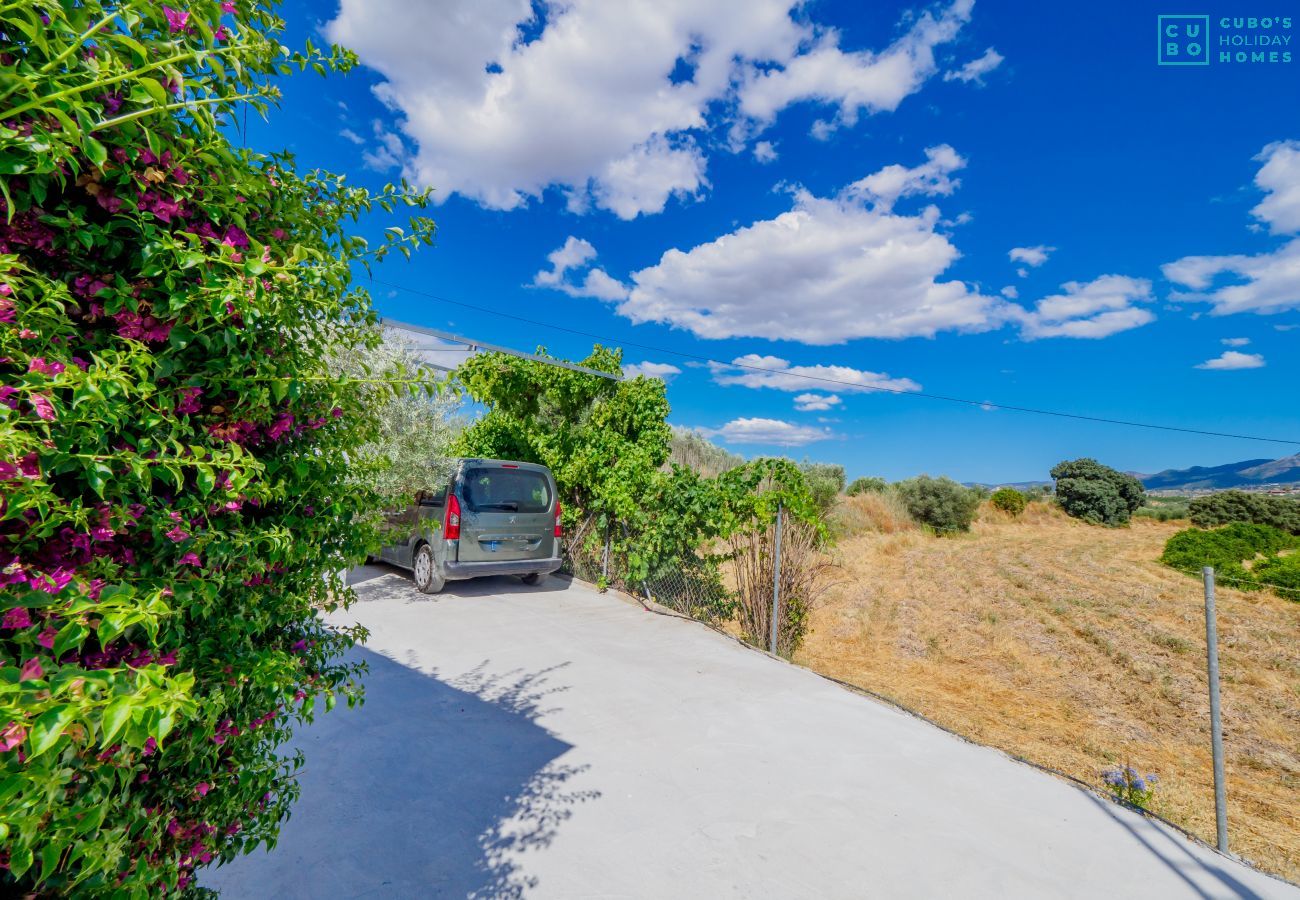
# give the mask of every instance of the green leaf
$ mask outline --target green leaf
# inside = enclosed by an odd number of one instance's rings
[[[104,145],[96,139],[88,135],[83,138],[82,145],[84,151],[92,163],[97,167],[102,168],[107,159],[108,153]]]
[[[68,622],[56,635],[53,644],[52,651],[55,658],[60,658],[69,650],[78,649],[89,634],[89,629],[79,622]]]
[[[76,707],[70,704],[60,704],[47,711],[37,718],[33,724],[29,736],[31,751],[29,758],[38,757],[55,745],[75,716],[77,711]]]
[[[9,866],[10,871],[14,877],[21,877],[31,866],[33,862],[33,855],[31,847],[24,845],[12,849],[10,857]]]
[[[112,743],[129,721],[133,706],[134,698],[129,696],[122,696],[111,701],[104,709],[101,720],[101,726],[102,738],[100,744],[101,749]]]

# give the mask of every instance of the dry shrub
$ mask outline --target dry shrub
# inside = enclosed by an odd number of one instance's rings
[[[897,494],[890,490],[881,493],[869,492],[842,498],[831,511],[828,517],[828,525],[832,533],[838,538],[850,537],[867,533],[893,534],[898,532],[916,530],[918,526]]]
[[[831,565],[818,550],[819,536],[815,527],[783,514],[780,565],[780,614],[777,650],[780,656],[790,657],[798,648],[809,628],[809,617],[817,596],[823,592],[828,581],[823,575]],[[743,638],[754,646],[770,648],[772,613],[775,528],[774,524],[768,528],[733,536],[728,542],[732,558],[729,567],[736,590],[737,618]]]

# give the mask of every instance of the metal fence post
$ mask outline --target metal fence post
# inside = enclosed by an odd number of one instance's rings
[[[602,561],[602,578],[608,582],[609,570],[609,563],[611,536],[607,527],[604,543]]]
[[[778,634],[780,607],[780,586],[782,515],[782,505],[779,501],[777,509],[775,531],[775,542],[773,568],[773,601],[771,625],[770,652],[774,655],[778,653]]]
[[[1228,846],[1224,766],[1220,704],[1219,665],[1217,645],[1217,631],[1215,607],[1215,577],[1213,567],[1203,567],[1206,627],[1208,679],[1209,683],[1216,821],[1217,846],[1221,852],[1228,853]]]

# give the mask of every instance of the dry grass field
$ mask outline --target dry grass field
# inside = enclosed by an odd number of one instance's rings
[[[837,511],[857,531],[866,520],[880,521],[880,529],[841,538],[833,553],[839,566],[812,617],[812,630],[795,661],[884,695],[976,741],[1002,749],[1101,787],[1100,771],[1118,762],[1160,775],[1154,810],[1213,843],[1214,821],[1201,583],[1156,563],[1166,539],[1187,523],[1136,520],[1131,528],[1109,529],[1084,525],[1043,504],[1033,504],[1015,521],[985,506],[970,535],[939,539],[890,520],[890,510],[869,508],[881,498],[851,498],[858,508]],[[1287,879],[1300,882],[1300,602],[1219,588],[1218,607],[1231,846],[1234,852]]]

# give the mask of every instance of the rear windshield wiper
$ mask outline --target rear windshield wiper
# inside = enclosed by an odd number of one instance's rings
[[[477,504],[478,508],[483,509],[501,509],[513,511],[518,511],[518,502],[498,502],[496,503],[491,503]]]

